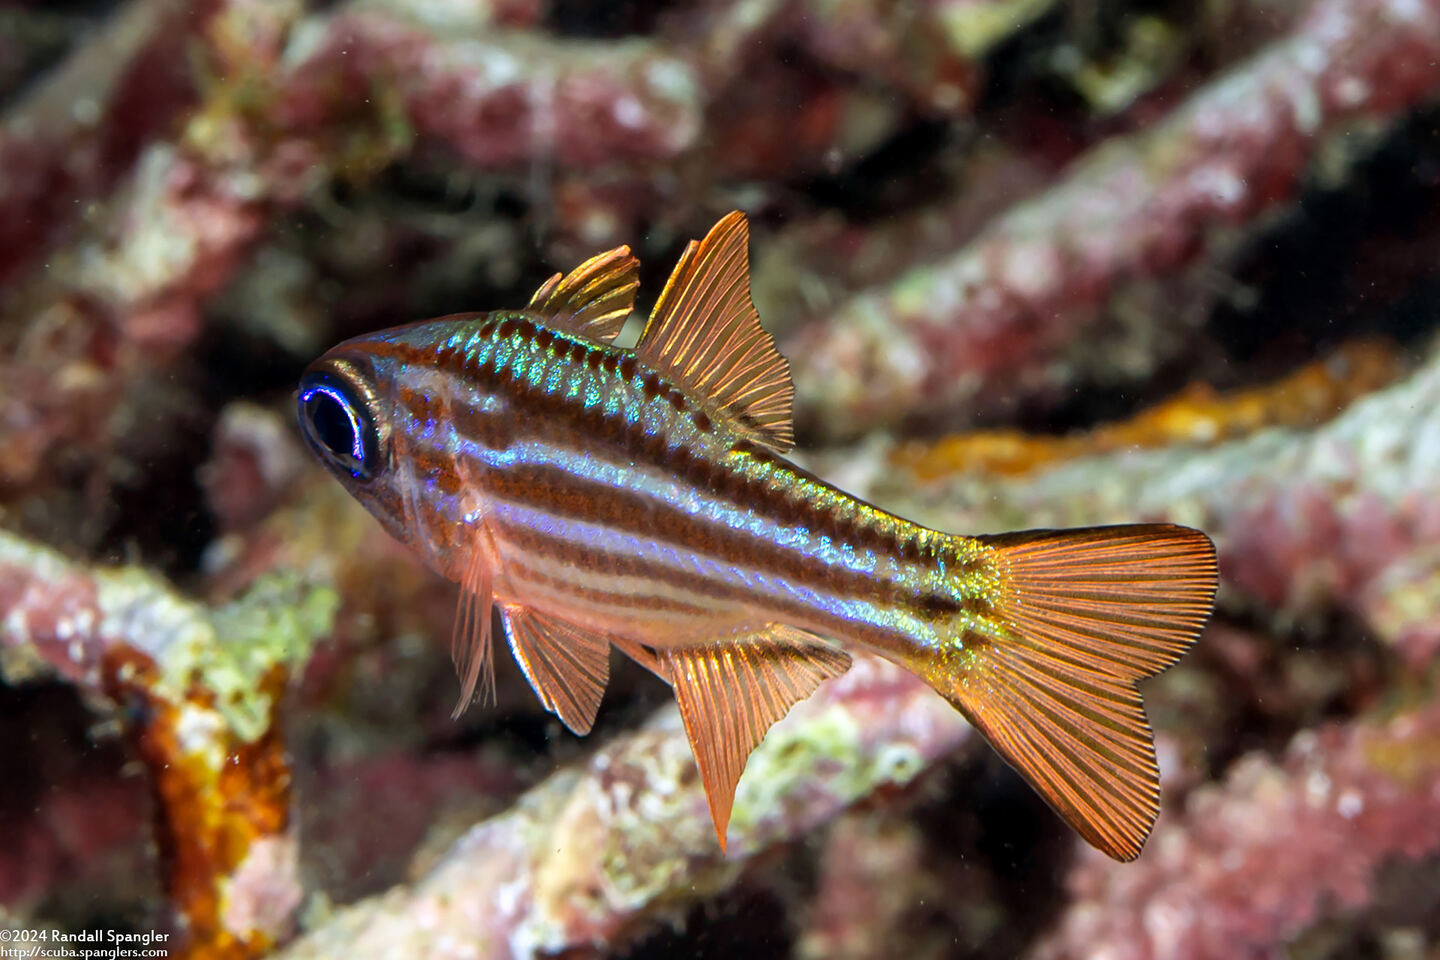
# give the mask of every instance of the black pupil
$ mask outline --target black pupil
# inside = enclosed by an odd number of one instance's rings
[[[314,435],[331,453],[347,464],[354,464],[356,448],[354,427],[346,410],[336,398],[320,392],[307,402],[307,410]]]

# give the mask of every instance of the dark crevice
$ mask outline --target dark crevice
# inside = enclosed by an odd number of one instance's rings
[[[1234,271],[1236,284],[1253,292],[1244,305],[1223,302],[1212,317],[1209,333],[1226,348],[1234,368],[1261,377],[1320,353],[1360,334],[1383,334],[1410,345],[1433,329],[1433,310],[1426,309],[1440,289],[1440,203],[1440,111],[1430,110],[1413,116],[1356,164],[1339,190],[1310,184],[1276,226],[1255,236],[1237,258]]]
[[[802,185],[809,201],[819,206],[840,211],[851,221],[866,222],[897,214],[932,201],[944,189],[950,174],[937,165],[936,160],[955,143],[956,133],[950,125],[936,121],[918,120],[902,127],[877,147],[842,170],[832,174],[821,174]]]
[[[1197,331],[1192,346],[1162,362],[1150,376],[1124,387],[1113,383],[1085,383],[1065,396],[1004,412],[1003,423],[1032,433],[1061,434],[1127,418],[1172,396],[1178,389],[1198,379],[1222,391],[1272,382],[1359,337],[1379,336],[1418,352],[1433,329],[1434,303],[1440,296],[1440,109],[1414,116],[1357,162],[1337,189],[1313,183],[1267,227],[1248,239],[1225,270],[1232,295],[1220,296],[1203,329]]]
[[[0,785],[0,837],[16,841],[0,851],[0,909],[10,906],[64,927],[79,929],[100,926],[135,932],[150,924],[161,894],[151,861],[153,854],[144,828],[150,818],[144,781],[126,772],[127,757],[121,742],[94,734],[95,716],[71,686],[57,682],[35,682],[19,686],[0,685]],[[96,901],[105,904],[97,914]]]
[[[660,18],[675,4],[658,0],[608,0],[598,3],[587,0],[551,0],[544,25],[556,35],[580,38],[609,39],[648,34],[654,31]]]
[[[679,957],[695,960],[726,960],[737,957],[753,960],[785,960],[792,955],[794,932],[790,926],[790,913],[783,900],[770,891],[748,887],[744,883],[715,899],[692,908],[683,923],[677,929],[662,929],[649,933],[628,949],[608,954],[617,960],[668,960]]]

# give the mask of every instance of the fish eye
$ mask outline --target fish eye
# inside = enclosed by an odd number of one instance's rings
[[[310,371],[302,378],[298,401],[299,420],[307,442],[317,454],[330,465],[347,473],[356,480],[368,481],[378,474],[382,465],[382,437],[376,421],[373,395],[366,387],[358,372],[348,363],[334,361],[324,367]]]

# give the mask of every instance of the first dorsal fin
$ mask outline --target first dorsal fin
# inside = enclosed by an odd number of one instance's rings
[[[717,836],[723,852],[736,786],[751,752],[777,720],[783,717],[793,704],[809,696],[822,681],[844,673],[852,662],[845,652],[825,645],[798,630],[777,624],[699,646],[656,650],[658,659],[671,682],[707,796]]]
[[[637,355],[654,369],[662,371],[725,417],[733,429],[782,453],[793,445],[792,408],[794,391],[787,362],[763,327],[751,300],[748,271],[748,226],[744,215],[736,210],[720,220],[702,241],[689,243],[655,305],[637,346]]]
[[[527,308],[555,328],[602,342],[609,342],[617,336],[633,307],[635,295],[639,285],[638,273],[639,263],[626,245],[591,257],[567,274],[556,273],[536,291]]]

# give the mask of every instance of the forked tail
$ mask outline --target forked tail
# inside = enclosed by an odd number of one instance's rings
[[[935,660],[920,671],[939,692],[951,701],[1072,827],[1095,846],[1120,861],[1137,857],[1155,822],[1159,806],[1159,780],[1153,738],[1136,682],[1165,670],[1191,646],[1212,609],[1218,579],[1214,546],[1202,532],[1174,525],[1142,524],[1052,531],[1032,531],[978,538],[993,551],[989,558],[999,576],[988,623],[1000,626],[965,633],[963,654]]]

